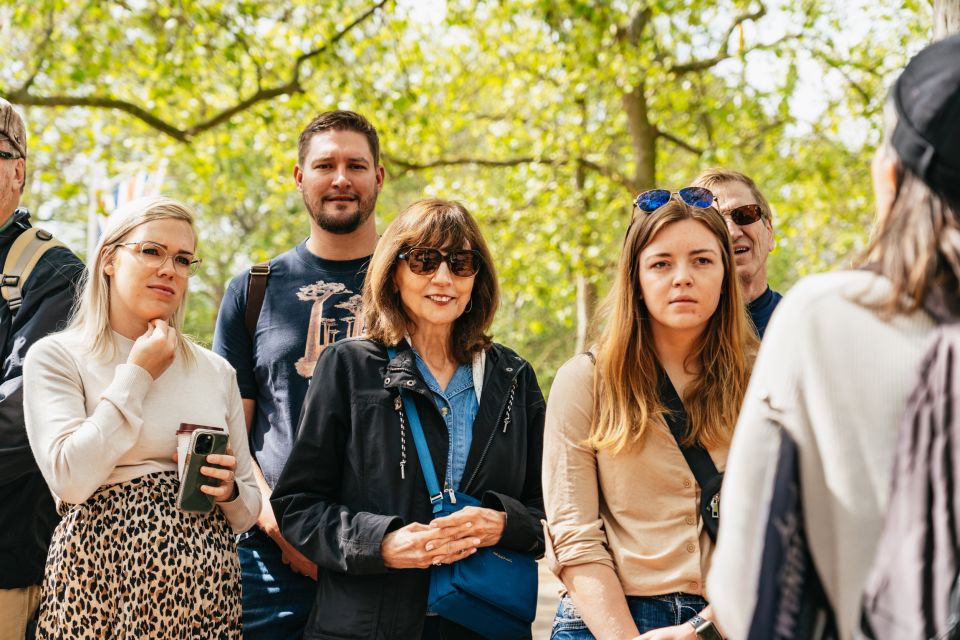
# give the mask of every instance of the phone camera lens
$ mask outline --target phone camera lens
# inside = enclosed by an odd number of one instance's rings
[[[203,455],[204,454],[208,454],[212,451],[213,445],[213,436],[206,434],[200,434],[196,440],[195,453]]]

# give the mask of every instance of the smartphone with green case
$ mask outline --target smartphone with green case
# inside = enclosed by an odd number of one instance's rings
[[[215,498],[200,490],[200,485],[217,486],[221,480],[201,474],[200,469],[203,466],[217,467],[217,465],[207,464],[207,457],[212,454],[221,454],[226,453],[229,437],[226,432],[210,429],[197,429],[192,432],[177,499],[178,508],[187,512],[206,513],[211,511],[215,504]]]

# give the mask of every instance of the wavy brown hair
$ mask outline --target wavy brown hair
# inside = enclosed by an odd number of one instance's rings
[[[685,444],[698,443],[704,446],[720,446],[729,443],[745,393],[758,341],[746,312],[735,270],[732,246],[724,220],[715,208],[699,209],[674,198],[652,213],[638,212],[627,231],[612,290],[598,312],[598,319],[607,318],[605,329],[598,341],[593,393],[596,408],[587,444],[597,449],[609,449],[614,454],[641,442],[650,424],[665,423],[666,408],[661,401],[658,390],[659,376],[664,374],[654,348],[649,315],[640,290],[640,254],[663,228],[682,220],[694,220],[706,227],[718,240],[724,272],[721,300],[695,347],[687,357],[683,365],[698,374],[681,398],[690,422]]]
[[[415,325],[402,306],[394,277],[399,254],[416,246],[433,247],[448,251],[469,248],[479,251],[482,258],[481,269],[476,273],[468,309],[455,321],[451,337],[451,352],[459,362],[470,362],[474,354],[489,347],[492,339],[487,335],[499,304],[499,288],[491,254],[476,222],[463,205],[457,202],[438,199],[427,199],[415,202],[402,211],[383,233],[373,255],[363,289],[363,304],[366,336],[389,346],[397,345]]]

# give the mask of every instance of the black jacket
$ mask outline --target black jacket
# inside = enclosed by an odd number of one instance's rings
[[[439,479],[445,477],[448,444],[446,428],[406,344],[400,344],[396,358],[389,362],[385,346],[367,339],[338,341],[322,352],[305,400],[297,440],[273,493],[272,503],[284,537],[319,565],[317,595],[304,638],[419,639],[427,602],[428,571],[386,569],[379,551],[384,535],[414,521],[428,523],[433,515],[409,425],[405,425],[406,479],[401,479],[401,422],[396,401],[401,387],[412,391]],[[500,545],[538,555],[543,553],[541,466],[545,403],[531,366],[508,348],[496,344],[488,351],[482,393],[461,490],[480,499],[483,506],[507,512],[506,527]],[[516,384],[509,422],[503,429],[512,385]]]
[[[29,446],[25,430],[22,396],[22,363],[27,349],[37,340],[64,327],[74,300],[75,287],[83,272],[84,265],[69,249],[52,248],[44,254],[22,287],[22,305],[14,318],[5,301],[0,299],[0,357],[2,361],[2,377],[0,381],[0,589],[19,588],[41,583],[49,540],[57,520],[52,497],[41,475]],[[27,210],[18,209],[13,224],[0,233],[0,269],[15,239],[29,226]]]

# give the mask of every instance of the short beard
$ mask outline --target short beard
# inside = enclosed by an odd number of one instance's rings
[[[361,197],[358,202],[356,211],[347,217],[343,217],[339,214],[331,215],[326,214],[324,210],[324,203],[322,197],[315,209],[304,197],[304,202],[311,216],[322,230],[338,235],[345,235],[356,231],[374,212],[378,195],[375,191],[368,199]]]

